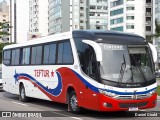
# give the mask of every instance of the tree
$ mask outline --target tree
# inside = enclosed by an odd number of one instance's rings
[[[153,38],[157,38],[160,37],[160,25],[157,19],[155,21],[156,30],[155,28],[155,34],[150,35],[146,36],[146,40],[149,42],[152,42]]]
[[[7,32],[9,31],[4,29],[8,29],[12,27],[10,25],[9,27],[9,22],[0,22],[0,39],[1,39],[5,36],[11,35]],[[13,43],[0,43],[0,63],[2,63],[2,55],[3,47],[7,45],[11,44]]]
[[[5,36],[11,35],[7,32],[8,31],[4,29],[8,29],[12,27],[8,25],[10,24],[7,22],[0,22],[0,38],[4,38],[2,37]]]
[[[0,43],[0,65],[2,62],[2,55],[4,46],[12,44],[13,43]]]

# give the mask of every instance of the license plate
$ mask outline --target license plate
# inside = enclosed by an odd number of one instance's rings
[[[129,111],[138,111],[138,108],[136,107],[131,107],[130,106]]]

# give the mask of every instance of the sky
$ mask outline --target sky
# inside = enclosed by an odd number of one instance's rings
[[[9,5],[9,1],[11,0],[6,0]],[[1,2],[5,0],[0,0],[0,2]]]

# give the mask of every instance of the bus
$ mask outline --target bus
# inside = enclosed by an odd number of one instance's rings
[[[3,85],[3,89],[8,92],[14,94],[19,95],[21,101],[26,102],[30,98],[35,98],[68,104],[68,110],[74,112],[79,112],[83,108],[98,111],[128,111],[152,108],[156,106],[157,99],[156,86],[157,88],[155,73],[155,66],[154,62],[156,61],[157,57],[156,51],[152,44],[148,43],[143,37],[133,34],[112,31],[90,30],[77,30],[39,38],[23,43],[15,44],[4,47],[3,52],[2,79]]]

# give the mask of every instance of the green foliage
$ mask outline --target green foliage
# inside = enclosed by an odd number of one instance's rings
[[[146,40],[149,42],[152,42],[153,38],[157,38],[160,37],[160,25],[157,19],[155,21],[156,30],[155,28],[155,34],[149,35],[146,36]]]
[[[4,46],[12,44],[13,43],[0,43],[0,63],[2,63],[2,58],[3,48]]]
[[[8,32],[3,29],[6,29],[11,28],[11,25],[10,27],[8,22],[2,22],[4,23],[0,22],[0,38],[3,38],[1,37],[10,35]]]
[[[157,86],[157,92],[160,97],[160,86]]]

